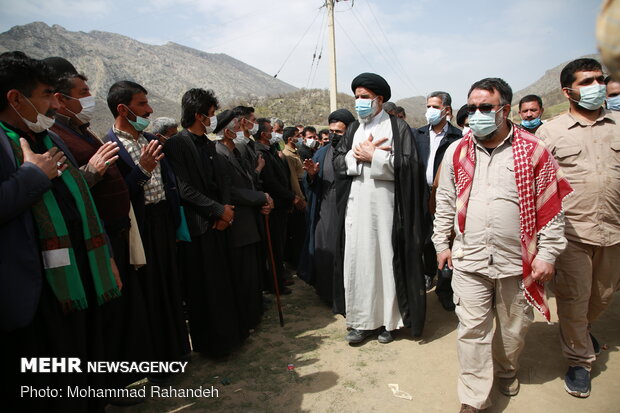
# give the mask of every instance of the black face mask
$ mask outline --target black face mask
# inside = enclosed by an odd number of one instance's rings
[[[329,135],[329,140],[332,145],[332,147],[336,147],[341,139],[342,139],[343,135],[336,134],[332,132]]]

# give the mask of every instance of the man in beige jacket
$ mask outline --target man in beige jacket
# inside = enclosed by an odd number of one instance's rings
[[[551,284],[557,302],[562,351],[570,366],[565,377],[565,390],[575,397],[588,397],[590,393],[590,369],[601,347],[590,333],[590,326],[603,312],[620,286],[620,113],[602,108],[606,92],[601,64],[593,59],[578,59],[566,65],[560,74],[562,90],[570,105],[568,112],[544,124],[537,133],[554,155],[575,191],[565,204],[567,249],[558,257],[556,277]]]
[[[459,323],[457,337],[460,371],[458,390],[462,412],[477,412],[491,405],[489,398],[494,378],[494,365],[499,389],[504,395],[513,396],[519,392],[518,359],[524,345],[526,333],[533,319],[533,306],[549,318],[543,284],[553,277],[555,259],[565,247],[562,199],[571,189],[552,156],[539,139],[508,121],[512,91],[507,82],[497,78],[487,78],[473,84],[468,95],[469,122],[471,131],[448,147],[443,159],[437,194],[433,241],[437,252],[438,267],[442,269],[445,263],[454,270],[452,284]],[[456,235],[452,249],[449,243],[453,229]],[[494,317],[497,327],[493,332]]]

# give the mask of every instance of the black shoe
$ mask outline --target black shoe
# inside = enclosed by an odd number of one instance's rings
[[[424,275],[425,283],[425,287],[426,291],[430,291],[433,287],[433,281],[434,281],[433,277],[432,277],[428,275]]]
[[[579,366],[569,367],[565,377],[565,390],[574,397],[585,398],[590,395],[591,385],[590,372],[586,368]]]
[[[516,396],[519,392],[520,388],[520,382],[516,376],[511,378],[497,378],[498,386],[500,392],[504,395],[510,397]]]
[[[599,343],[595,337],[590,333],[589,333],[593,346],[595,355],[597,356],[600,354],[601,350],[600,344]]]
[[[288,295],[292,293],[292,290],[289,288],[285,286],[280,288],[279,289],[279,294],[282,295]]]
[[[283,282],[284,286],[290,286],[295,284],[296,283],[292,280],[294,279],[285,279]]]
[[[455,311],[455,304],[454,304],[452,296],[438,296],[438,298],[442,306],[445,310],[450,312]]]
[[[351,329],[345,338],[346,341],[350,344],[356,344],[360,343],[370,336],[374,333],[374,330],[363,330]]]
[[[378,342],[382,344],[386,344],[391,342],[395,340],[394,339],[390,331],[386,330],[384,330],[378,337]]]

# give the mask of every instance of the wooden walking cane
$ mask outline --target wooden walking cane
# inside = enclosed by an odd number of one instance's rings
[[[267,243],[272,272],[273,275],[275,292],[280,324],[281,328],[284,326],[284,322],[283,315],[280,298],[278,281],[277,276],[275,265],[275,261],[273,253],[269,225],[269,216],[264,214],[265,223],[267,238]]]

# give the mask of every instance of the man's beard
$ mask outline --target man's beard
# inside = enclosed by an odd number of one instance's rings
[[[372,106],[372,110],[371,114],[365,117],[361,117],[358,113],[358,119],[361,125],[362,124],[366,124],[370,122],[377,114],[377,108],[375,104],[373,102]]]
[[[491,140],[494,138],[498,131],[498,128],[491,133],[487,135],[479,137],[479,136],[474,135],[474,136],[478,141],[483,142]]]
[[[371,121],[374,116],[374,114],[371,114],[366,117],[362,118],[362,117],[358,115],[358,119],[361,124],[366,124]]]

